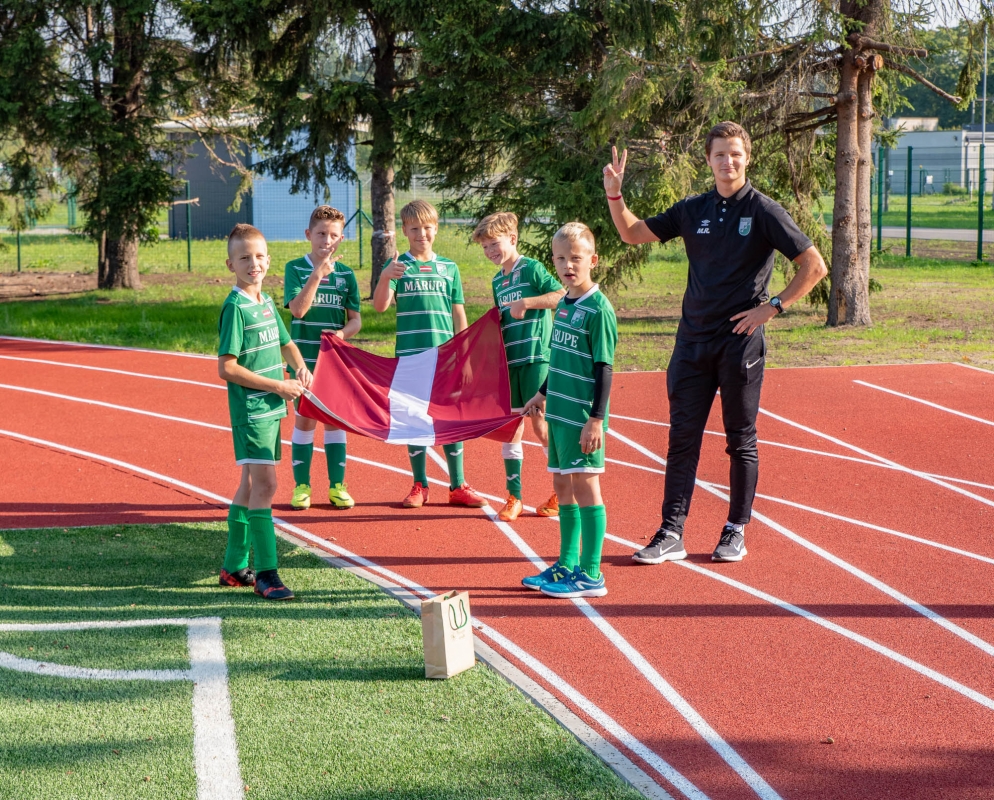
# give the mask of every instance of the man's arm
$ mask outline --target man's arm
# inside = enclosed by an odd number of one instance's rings
[[[604,166],[604,184],[612,219],[623,242],[630,244],[645,244],[659,241],[658,237],[649,230],[644,221],[635,216],[627,207],[622,196],[622,183],[627,160],[627,149],[623,151],[621,158],[618,157],[617,148],[612,146],[612,163]]]
[[[815,246],[811,246],[792,260],[799,266],[795,275],[779,296],[783,308],[785,309],[809,293],[819,281],[827,275],[828,270],[823,258]],[[749,310],[735,315],[730,319],[739,321],[733,329],[733,333],[750,335],[759,327],[779,314],[768,302]]]

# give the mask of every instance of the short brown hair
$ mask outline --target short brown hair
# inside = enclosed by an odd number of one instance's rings
[[[518,216],[512,212],[497,212],[482,219],[473,231],[472,240],[478,244],[484,239],[493,239],[503,235],[517,235]]]
[[[715,139],[728,139],[737,137],[742,139],[745,151],[747,156],[751,156],[751,139],[746,129],[737,123],[730,121],[724,121],[714,126],[709,132],[705,141],[705,151],[707,156],[710,156],[712,144]]]
[[[246,239],[259,238],[265,241],[265,237],[259,229],[250,224],[244,223],[238,223],[233,227],[228,236],[228,248],[229,256],[232,242]]]
[[[317,222],[321,221],[342,222],[344,226],[345,219],[345,215],[337,209],[329,205],[320,205],[312,211],[308,225],[308,230],[312,229]]]
[[[413,200],[405,205],[400,212],[401,219],[403,224],[410,222],[418,222],[425,224],[438,225],[439,217],[438,212],[432,204],[423,200]]]
[[[590,247],[591,254],[596,252],[596,245],[595,238],[590,228],[582,222],[570,222],[562,226],[553,236],[553,242],[568,242],[573,243],[582,241]]]

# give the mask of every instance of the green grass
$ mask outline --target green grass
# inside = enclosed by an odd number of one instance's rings
[[[875,257],[872,273],[883,289],[870,297],[874,325],[865,329],[825,328],[825,310],[802,302],[767,327],[770,366],[800,366],[940,360],[967,360],[994,367],[994,305],[990,301],[994,272],[990,264],[974,265],[950,259],[906,258],[885,253]],[[196,242],[196,268],[186,273],[184,243],[165,242],[142,249],[143,291],[92,292],[40,300],[0,303],[0,334],[207,353],[216,352],[218,313],[233,280],[223,264],[224,242]],[[664,370],[673,346],[687,274],[686,258],[678,242],[657,248],[641,278],[610,292],[619,320],[618,370]],[[491,306],[490,281],[495,268],[469,240],[466,227],[442,226],[436,249],[460,263],[470,322],[475,320]],[[395,317],[393,308],[379,315],[363,302],[363,330],[352,342],[379,354],[392,355]],[[273,263],[265,288],[282,304],[282,264],[306,251],[305,243],[271,243]],[[53,248],[51,258],[61,250],[63,267],[85,264],[84,244],[70,236],[66,242],[31,241],[31,249]],[[356,263],[357,243],[346,242],[339,257],[347,263]],[[369,267],[356,272],[363,295],[369,293]],[[0,271],[10,268],[10,251],[0,254]],[[770,289],[776,293],[784,284],[776,272]]]
[[[158,617],[221,616],[241,767],[249,798],[438,798],[639,798],[560,726],[483,665],[445,682],[424,679],[419,620],[411,611],[348,572],[330,569],[309,553],[281,542],[281,574],[301,599],[291,604],[266,604],[249,591],[217,588],[217,567],[226,541],[221,524],[0,531],[0,619],[11,622],[148,619]],[[191,688],[189,684],[66,680],[1,670],[0,705],[0,799],[193,798]],[[185,629],[167,628],[0,634],[0,649],[24,658],[100,668],[186,668]]]
[[[978,220],[977,196],[938,194],[912,195],[912,227],[977,230]],[[891,193],[882,225],[904,227],[907,220],[907,203],[906,196]],[[820,209],[826,224],[832,224],[834,195],[826,195],[821,198]],[[994,229],[994,212],[990,209],[991,197],[989,192],[986,197],[984,229]],[[875,232],[877,223],[877,196],[874,192],[872,196],[872,223]]]

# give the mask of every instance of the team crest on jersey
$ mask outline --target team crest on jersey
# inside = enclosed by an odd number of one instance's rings
[[[342,290],[346,288],[346,284],[347,282],[345,277],[336,277],[336,289]]]
[[[516,285],[520,282],[521,274],[520,270],[513,270],[511,277],[511,284]]]
[[[441,275],[445,275],[447,270],[446,266],[441,263],[436,265],[437,274]]]
[[[573,327],[577,327],[582,326],[585,319],[586,313],[585,311],[576,308],[570,321],[570,325]]]
[[[747,236],[750,233],[752,225],[752,217],[743,217],[740,218],[738,230],[739,234],[743,236]]]

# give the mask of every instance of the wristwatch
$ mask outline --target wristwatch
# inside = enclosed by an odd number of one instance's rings
[[[775,309],[778,315],[784,313],[785,309],[783,307],[779,296],[774,296],[769,300],[769,304]]]

